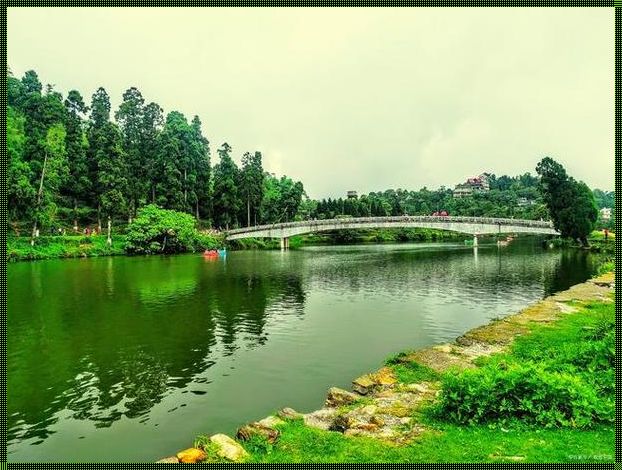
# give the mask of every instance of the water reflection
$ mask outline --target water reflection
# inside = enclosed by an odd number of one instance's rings
[[[28,460],[28,445],[45,443],[54,432],[64,433],[63,423],[86,422],[101,430],[123,419],[139,424],[148,422],[169,396],[174,406],[167,405],[167,412],[177,413],[191,401],[172,399],[182,393],[202,397],[212,408],[184,415],[184,427],[193,418],[200,427],[212,415],[211,426],[218,430],[223,408],[235,394],[270,386],[312,405],[336,377],[351,377],[396,349],[447,340],[490,318],[507,313],[545,295],[584,280],[592,271],[591,259],[583,252],[542,251],[538,243],[529,240],[500,249],[496,246],[420,245],[313,247],[291,252],[242,252],[208,261],[199,256],[120,258],[22,263],[9,266],[8,345],[8,429],[9,452],[20,452],[21,459]],[[269,391],[253,395],[254,402],[226,412],[227,424],[247,419],[250,410],[272,409],[275,394]],[[229,373],[211,376],[209,369],[237,358],[240,362],[235,380],[225,381]],[[98,439],[78,440],[71,441],[71,448],[92,456]],[[49,445],[45,459],[65,460],[67,449]],[[128,439],[141,441],[138,427],[127,425]],[[356,347],[363,341],[365,350]]]
[[[268,276],[258,274],[254,261],[243,263],[229,274],[223,262],[206,270],[202,262],[181,257],[164,259],[116,259],[35,263],[12,266],[10,280],[9,350],[8,411],[10,417],[9,442],[31,438],[45,439],[58,411],[69,410],[72,419],[93,421],[97,427],[106,427],[122,417],[135,418],[145,415],[169,390],[186,387],[193,377],[213,365],[211,349],[218,343],[224,348],[223,356],[233,354],[237,348],[254,348],[266,342],[268,336],[265,330],[267,305],[279,305],[270,312],[302,315],[305,295],[302,289],[300,274],[275,270]],[[25,284],[23,274],[30,272],[30,282]]]

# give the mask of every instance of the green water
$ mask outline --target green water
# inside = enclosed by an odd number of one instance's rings
[[[321,407],[328,386],[348,387],[351,379],[380,366],[383,359],[396,352],[447,341],[480,324],[518,310],[548,294],[586,280],[594,271],[589,255],[578,251],[543,251],[536,239],[525,239],[508,247],[423,244],[317,247],[288,251],[250,251],[229,253],[226,259],[205,260],[200,256],[112,258],[27,262],[8,265],[8,461],[154,461],[190,445],[196,434],[234,431],[238,426],[288,405],[302,412]]]

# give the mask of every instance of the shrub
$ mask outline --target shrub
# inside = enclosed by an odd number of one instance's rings
[[[486,367],[453,375],[448,373],[444,378],[441,395],[435,413],[450,421],[463,424],[480,424],[493,422],[506,423],[518,420],[526,424],[534,424],[546,427],[588,427],[598,423],[613,423],[614,401],[602,400],[598,397],[597,391],[579,376],[564,372],[548,371],[531,362],[523,364],[511,364],[504,367]]]
[[[149,205],[142,208],[138,215],[128,227],[127,234],[126,252],[133,254],[169,253],[178,253],[208,248],[214,248],[218,246],[218,241],[215,237],[198,233],[195,220],[191,215],[171,210],[161,209],[154,205]]]

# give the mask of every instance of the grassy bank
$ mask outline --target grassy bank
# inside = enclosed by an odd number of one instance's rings
[[[607,287],[588,282],[551,297],[506,320],[495,322],[467,333],[461,342],[416,352],[401,353],[386,362],[397,382],[374,396],[365,396],[358,402],[339,408],[338,414],[350,416],[358,405],[362,411],[374,401],[378,405],[389,396],[412,387],[428,386],[433,392],[423,404],[400,414],[412,419],[398,431],[409,438],[401,442],[321,430],[304,424],[303,419],[288,419],[276,426],[280,433],[279,439],[271,444],[259,435],[241,443],[250,454],[246,461],[255,463],[394,462],[525,462],[612,463],[614,451],[614,355],[615,345],[613,292]],[[438,366],[440,358],[457,360],[452,366]],[[220,461],[208,450],[208,461]],[[207,439],[201,436],[195,444],[200,446]],[[612,283],[613,277],[609,274],[605,283]],[[472,355],[487,349],[494,352]]]
[[[534,463],[557,462],[588,463],[613,461],[614,437],[613,428],[597,428],[589,431],[566,429],[560,430],[530,429],[502,431],[483,426],[462,427],[438,424],[432,430],[420,436],[417,441],[405,446],[394,446],[375,439],[358,437],[348,437],[336,432],[322,431],[305,426],[300,419],[280,426],[281,436],[276,445],[268,445],[257,440],[245,447],[252,453],[249,462],[258,463],[412,463],[416,462],[433,463],[527,462]]]
[[[36,239],[34,246],[31,246],[29,237],[7,237],[7,261],[32,260],[58,258],[69,258],[103,256],[120,255],[125,254],[125,237],[120,235],[112,237],[112,245],[108,245],[106,236],[43,236]]]

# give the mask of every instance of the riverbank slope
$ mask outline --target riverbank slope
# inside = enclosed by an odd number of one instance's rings
[[[330,388],[324,408],[304,414],[285,408],[275,416],[241,427],[235,441],[222,435],[197,437],[193,448],[166,459],[170,462],[226,461],[267,462],[566,462],[578,463],[612,462],[614,450],[614,330],[613,273],[608,273],[551,296],[513,315],[467,332],[453,342],[415,351],[404,352],[388,360],[382,369],[353,380],[352,392]]]

